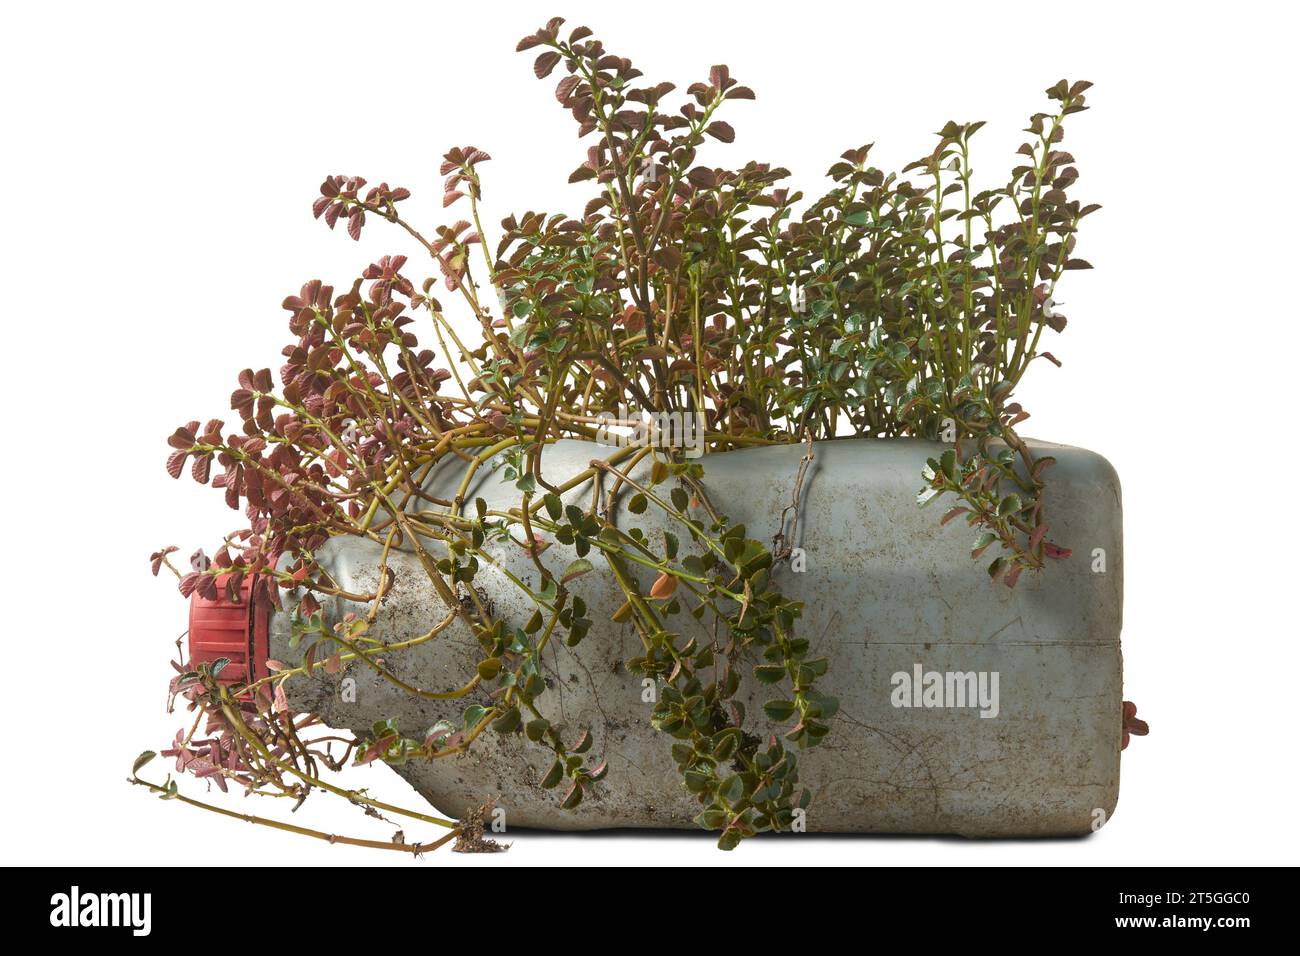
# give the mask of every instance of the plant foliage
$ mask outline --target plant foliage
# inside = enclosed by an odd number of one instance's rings
[[[757,832],[786,829],[812,796],[799,785],[796,753],[827,735],[838,704],[816,688],[828,666],[797,633],[801,608],[779,586],[789,549],[757,540],[707,494],[707,462],[655,444],[609,452],[556,486],[540,467],[549,440],[598,437],[601,415],[675,412],[698,417],[710,453],[756,444],[809,443],[847,436],[922,436],[949,444],[924,473],[918,501],[947,500],[944,523],[960,516],[976,531],[971,553],[1006,587],[1068,552],[1048,540],[1044,469],[1015,429],[1028,415],[1012,395],[1031,362],[1057,359],[1042,346],[1067,324],[1054,297],[1064,272],[1090,267],[1073,252],[1079,222],[1097,208],[1070,199],[1077,167],[1062,146],[1066,117],[1085,109],[1086,81],[1049,87],[1050,110],[1032,115],[1009,179],[990,186],[973,182],[970,144],[983,123],[945,123],[932,150],[896,174],[870,165],[868,145],[849,149],[829,168],[830,191],[807,202],[777,166],[712,166],[753,93],[720,64],[680,94],[672,84],[651,82],[582,27],[565,32],[558,17],[520,41],[587,148],[569,180],[590,190],[582,215],[528,211],[506,216],[491,237],[482,224],[486,151],[467,145],[448,150],[440,168],[451,222],[426,230],[402,213],[409,190],[335,174],[322,182],[313,215],[355,238],[377,221],[404,232],[430,277],[402,253],[382,257],[341,288],[312,279],[283,301],[291,336],[279,370],[242,371],[229,403],[237,421],[188,422],[171,435],[167,471],[216,486],[248,522],[178,580],[182,594],[237,594],[248,578],[274,603],[289,588],[308,592],[296,611],[301,659],[245,689],[217,682],[217,667],[181,668],[173,688],[197,714],[169,751],[179,769],[253,792],[302,798],[315,789],[337,793],[374,815],[399,814],[456,830],[454,822],[382,804],[322,779],[346,762],[431,760],[467,750],[482,733],[520,735],[554,754],[545,781],[571,810],[607,775],[586,729],[552,726],[540,713],[540,656],[550,642],[575,644],[612,626],[589,619],[582,587],[596,571],[610,576],[627,597],[614,622],[635,628],[644,649],[627,667],[663,683],[652,721],[666,736],[702,826],[719,832],[724,849]],[[466,701],[462,719],[411,739],[391,720],[334,754],[327,738],[307,739],[315,718],[288,712],[283,682],[356,660],[401,684],[381,660],[432,639],[458,617],[473,627],[483,658],[461,685],[425,695]],[[342,593],[314,557],[323,542],[341,534],[414,550],[449,614],[432,632],[385,645],[366,636],[383,594],[341,596],[373,604],[372,615],[327,621],[319,598]],[[530,555],[536,575],[515,581],[536,609],[529,620],[504,620],[472,585],[506,538]],[[598,479],[636,515],[654,508],[678,529],[660,542],[611,520],[608,507],[565,505],[560,493]],[[499,465],[518,493],[516,506],[494,509],[463,494],[475,472]],[[460,496],[412,507],[432,466],[454,455],[465,471]],[[764,740],[735,698],[746,670],[769,692],[763,716],[781,730]],[[553,541],[574,546],[579,557],[558,577],[539,557]],[[466,342],[449,318],[451,305],[467,312],[479,333]],[[706,622],[713,639],[685,637],[681,614]],[[635,480],[631,469],[649,457],[650,481]],[[176,783],[146,783],[133,779],[172,799]],[[154,570],[171,565],[167,548],[153,556]],[[391,844],[415,853],[434,844]]]

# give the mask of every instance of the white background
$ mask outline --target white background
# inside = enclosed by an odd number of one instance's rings
[[[550,9],[532,4],[6,4],[0,77],[6,431],[4,584],[4,857],[7,862],[502,865],[537,863],[1185,864],[1295,862],[1296,566],[1296,379],[1294,27],[1279,4],[1106,4],[568,3]],[[238,368],[276,366],[287,334],[279,301],[313,276],[342,285],[380,254],[415,251],[375,222],[358,244],[310,219],[309,205],[324,174],[355,173],[413,189],[408,211],[424,224],[441,221],[438,157],[453,144],[483,147],[488,222],[527,208],[579,212],[586,193],[564,181],[584,156],[571,121],[513,44],[555,12],[588,26],[652,77],[687,86],[721,61],[759,96],[730,110],[738,141],[711,154],[719,164],[758,158],[787,166],[810,195],[841,150],[874,140],[873,162],[894,169],[928,151],[946,119],[989,121],[977,138],[976,169],[1000,184],[1029,114],[1046,106],[1043,89],[1061,77],[1094,80],[1090,112],[1072,118],[1066,143],[1083,173],[1073,195],[1105,206],[1085,223],[1077,252],[1097,266],[1062,283],[1070,327],[1051,347],[1066,365],[1037,371],[1021,388],[1032,435],[1102,451],[1122,475],[1126,516],[1125,689],[1154,729],[1124,753],[1121,805],[1108,827],[1087,840],[985,843],[943,839],[793,838],[753,841],[724,856],[706,834],[631,836],[524,834],[504,857],[440,854],[423,862],[273,833],[154,799],[124,782],[136,753],[165,746],[181,721],[163,713],[168,658],[187,612],[171,581],[149,577],[146,556],[161,544],[209,548],[239,521],[214,492],[164,475],[165,436],[189,418],[230,417],[227,399]],[[324,802],[297,821],[385,840],[390,829]],[[381,796],[419,799],[381,766],[355,778]]]

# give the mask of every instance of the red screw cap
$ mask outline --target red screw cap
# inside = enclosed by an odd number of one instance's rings
[[[202,597],[196,592],[191,596],[188,639],[191,666],[224,658],[231,662],[217,675],[220,684],[250,683],[267,675],[269,610],[266,599],[254,595],[254,576],[247,576],[241,581],[238,604],[228,599],[225,586],[231,575],[223,575],[217,579],[218,596],[215,600]]]

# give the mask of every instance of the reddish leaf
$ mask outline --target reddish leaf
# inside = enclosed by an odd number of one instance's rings
[[[1130,701],[1123,701],[1122,706],[1122,729],[1121,750],[1125,749],[1130,741],[1130,736],[1145,736],[1149,734],[1149,726],[1146,721],[1137,718],[1137,709],[1136,704]]]
[[[534,66],[534,71],[538,79],[544,78],[550,74],[561,59],[561,55],[557,52],[553,51],[548,51],[539,55],[535,61]]]
[[[205,485],[209,479],[211,460],[211,455],[204,455],[196,458],[193,462],[191,474],[195,481]]]
[[[725,143],[732,143],[735,138],[735,131],[730,125],[724,121],[716,121],[707,126],[704,132]]]
[[[174,479],[178,479],[188,456],[188,453],[184,451],[174,451],[168,455],[166,463],[166,469],[168,474]]]
[[[177,546],[168,546],[150,555],[151,569],[153,576],[158,575],[164,560],[167,555],[178,550]]]
[[[580,77],[576,75],[571,75],[562,79],[557,85],[555,92],[556,99],[563,105],[566,105],[571,95],[580,82]]]
[[[1043,544],[1044,556],[1055,559],[1064,559],[1070,557],[1072,553],[1071,549],[1061,547],[1049,541]]]

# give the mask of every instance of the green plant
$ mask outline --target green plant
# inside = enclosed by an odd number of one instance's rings
[[[181,593],[236,594],[249,578],[274,602],[282,589],[306,588],[296,627],[303,658],[239,693],[216,681],[220,667],[181,668],[173,687],[197,713],[170,752],[181,767],[255,793],[303,799],[313,790],[332,792],[376,814],[401,814],[459,832],[454,822],[386,805],[327,783],[321,771],[347,762],[432,760],[463,752],[483,733],[521,734],[555,755],[543,787],[563,786],[563,806],[574,809],[607,774],[584,730],[549,725],[535,704],[545,689],[537,662],[550,641],[581,642],[591,630],[581,580],[601,567],[627,597],[613,620],[635,627],[644,648],[628,669],[664,682],[653,723],[668,736],[683,780],[724,849],[757,832],[784,829],[812,796],[799,786],[796,753],[827,735],[838,702],[816,689],[828,666],[796,632],[801,608],[781,592],[787,516],[770,547],[733,522],[707,492],[707,465],[663,440],[611,451],[557,486],[540,469],[546,445],[559,437],[598,438],[612,421],[637,425],[642,414],[690,416],[709,451],[772,443],[815,442],[847,435],[944,439],[950,447],[930,463],[918,500],[951,499],[943,522],[961,516],[978,531],[972,554],[998,546],[988,573],[1007,586],[1067,551],[1047,541],[1043,472],[1052,459],[1036,458],[1015,430],[1028,414],[1011,396],[1028,366],[1042,357],[1043,332],[1065,328],[1053,298],[1063,272],[1088,266],[1072,254],[1079,222],[1095,208],[1066,198],[1078,173],[1061,144],[1065,117],[1084,109],[1086,84],[1061,82],[1047,90],[1054,111],[1032,116],[1021,160],[1004,186],[979,190],[972,181],[969,143],[982,124],[946,123],[932,152],[895,175],[868,165],[869,146],[848,150],[830,169],[832,189],[797,212],[803,194],[782,187],[787,171],[754,162],[735,170],[700,163],[706,148],[735,138],[723,114],[754,95],[718,65],[671,111],[672,83],[647,84],[628,60],[609,54],[585,27],[563,34],[559,18],[523,40],[539,79],[562,72],[554,94],[591,145],[570,182],[591,182],[592,196],[580,217],[531,211],[506,217],[493,247],[482,223],[484,150],[460,146],[444,156],[444,203],[469,217],[425,233],[401,213],[408,191],[340,175],[325,179],[312,211],[331,228],[343,221],[354,240],[375,219],[397,226],[438,269],[417,288],[402,254],[374,262],[341,293],[315,280],[284,301],[292,335],[277,389],[270,370],[242,372],[231,402],[241,425],[190,422],[172,434],[168,471],[212,481],[250,524],[226,538],[210,565],[179,576]],[[371,604],[372,614],[329,625],[315,596],[342,593],[315,562],[315,549],[337,534],[413,549],[449,612],[437,628],[391,645],[367,637],[385,591],[346,598]],[[362,740],[304,739],[315,719],[290,714],[277,690],[286,681],[354,660],[421,696],[467,701],[462,720],[411,740],[390,720]],[[458,617],[474,628],[483,659],[459,686],[432,691],[407,686],[379,660],[434,639]],[[512,579],[536,609],[527,621],[502,620],[472,584],[493,547],[508,539],[528,554],[536,574]],[[754,736],[735,696],[744,667],[772,691],[764,715],[784,728],[779,739]],[[518,492],[518,505],[499,510],[464,495],[473,474],[496,466]],[[418,502],[425,475],[451,455],[462,460],[465,477],[454,499]],[[609,519],[609,502],[623,498],[634,515],[656,508],[678,528],[660,541]],[[460,337],[438,295],[460,301],[481,331],[475,342]],[[554,540],[575,547],[578,558],[557,576],[540,558]],[[684,636],[682,614],[708,623],[713,640]],[[567,505],[559,495],[591,481],[590,506]],[[178,798],[175,782],[148,783],[137,775],[134,781]],[[426,326],[439,351],[422,348],[414,330]],[[633,466],[651,460],[650,480],[635,479]],[[154,556],[154,570],[170,565],[167,548]],[[797,503],[803,468],[790,486]]]

